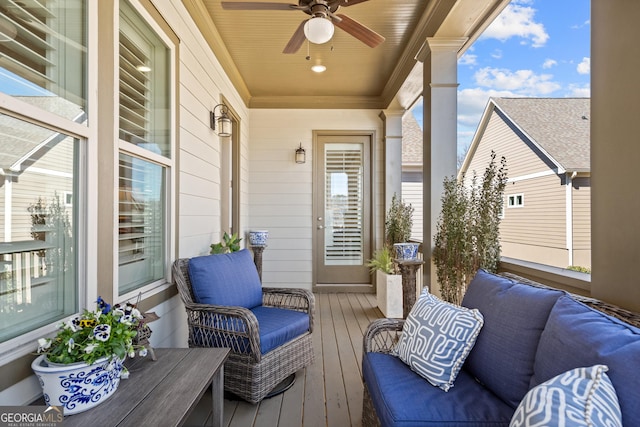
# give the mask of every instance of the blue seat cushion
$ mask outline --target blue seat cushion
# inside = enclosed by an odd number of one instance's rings
[[[542,335],[538,346],[531,385],[533,387],[571,369],[601,364],[608,366],[608,375],[617,393],[624,427],[637,425],[640,418],[640,363],[640,329],[636,328],[574,300],[569,296],[563,296],[558,300],[550,314],[546,327]]]
[[[382,426],[415,427],[421,426],[446,427],[507,427],[515,410],[477,382],[468,372],[460,371],[453,387],[446,392],[430,383],[414,372],[398,358],[389,354],[370,352],[363,356],[363,376]]]
[[[274,349],[309,331],[310,320],[307,313],[286,309],[271,307],[259,306],[250,310],[258,320],[260,340],[260,354],[265,354]],[[217,329],[216,333],[196,327],[193,331],[193,345],[200,347],[228,347],[239,353],[247,353],[251,351],[248,339],[232,338],[224,333],[223,330],[242,332],[246,330],[244,324],[236,319],[214,320],[209,319],[204,321],[207,326],[212,326]]]
[[[270,351],[309,331],[309,317],[307,313],[286,309],[276,308],[272,307],[258,306],[251,310],[257,318],[260,330],[260,339],[261,353],[265,354]]]
[[[552,307],[563,292],[538,288],[518,283],[504,277],[479,270],[470,284],[461,305],[471,308],[477,308],[484,316],[484,324],[475,344],[466,361],[464,368],[515,409],[529,389],[530,380],[533,373],[534,359],[541,334],[543,330]]]
[[[246,248],[236,252],[190,258],[188,270],[195,302],[204,304],[230,306],[238,306],[250,309],[262,304],[262,285],[256,268],[250,253]]]

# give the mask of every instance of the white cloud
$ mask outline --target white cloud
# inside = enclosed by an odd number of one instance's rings
[[[533,47],[540,47],[544,46],[549,37],[543,24],[534,20],[536,10],[527,6],[522,6],[528,2],[520,2],[520,4],[514,3],[508,5],[502,12],[484,32],[481,38],[493,38],[504,41],[512,37],[520,37],[526,40],[525,45],[530,41]]]
[[[458,91],[458,114],[457,119],[459,125],[475,129],[490,97],[513,97],[518,96],[515,92],[503,90],[499,90],[476,88],[471,88]]]
[[[568,92],[567,96],[572,97],[590,97],[591,93],[590,92],[590,86],[591,85],[587,84],[581,86],[572,84],[568,88]]]
[[[548,69],[556,65],[557,65],[557,61],[552,59],[546,59],[543,64],[542,67],[544,69]]]
[[[583,61],[579,63],[577,67],[577,72],[580,74],[589,74],[590,72],[590,58],[588,57],[583,57]]]
[[[468,53],[465,53],[458,61],[458,65],[476,65],[477,63],[477,55]]]
[[[537,74],[530,70],[519,70],[513,71],[506,69],[502,69],[486,67],[477,71],[474,76],[477,84],[496,90],[507,90],[516,92],[519,96],[534,96],[547,95],[557,90],[562,89],[560,85],[552,80],[553,76],[550,74]]]
[[[490,89],[488,90],[480,88],[471,88],[458,91],[458,112],[457,121],[458,125],[457,142],[458,152],[462,151],[470,142],[477,129],[478,124],[490,97],[515,97],[519,95],[510,91],[499,91]]]
[[[503,55],[502,50],[498,49],[495,49],[491,54],[492,58],[497,59],[501,59]]]

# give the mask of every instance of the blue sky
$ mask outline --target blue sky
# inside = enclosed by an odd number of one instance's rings
[[[513,0],[506,8],[458,61],[458,152],[462,152],[471,141],[489,97],[590,97],[590,0]],[[422,115],[421,109],[417,114]]]

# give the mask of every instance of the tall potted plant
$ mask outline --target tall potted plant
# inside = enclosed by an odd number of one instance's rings
[[[433,258],[443,299],[454,304],[460,304],[469,283],[479,268],[493,272],[497,271],[500,255],[499,231],[500,215],[503,204],[503,197],[507,176],[506,158],[502,157],[499,166],[496,161],[496,154],[492,151],[490,162],[485,171],[480,184],[474,170],[470,186],[465,185],[464,179],[445,178],[442,199],[442,209],[437,224],[434,242]]]
[[[385,244],[382,248],[374,252],[373,258],[368,261],[367,266],[371,268],[371,273],[376,275],[376,285],[377,303],[384,316],[390,318],[402,318],[403,312],[402,277],[398,272],[393,260],[396,255],[393,245],[408,242],[411,232],[413,208],[410,204],[406,204],[394,194],[391,205],[385,217]]]
[[[411,204],[407,204],[394,194],[392,198],[392,202],[385,220],[385,240],[388,247],[393,250],[394,256],[399,259],[415,259],[419,245],[416,243],[409,242],[413,223],[412,217],[414,210]]]

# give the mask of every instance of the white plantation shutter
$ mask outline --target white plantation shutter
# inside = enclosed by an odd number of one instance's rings
[[[169,49],[154,31],[126,1],[120,1],[119,64],[119,133],[121,153],[119,159],[119,196],[118,237],[119,293],[122,295],[164,278],[167,256],[166,183],[171,163],[169,158],[170,154],[168,108],[168,71]]]
[[[363,227],[363,154],[362,147],[357,144],[333,144],[325,153],[325,204],[330,225],[325,230],[325,263],[337,265],[362,261],[364,240]]]
[[[49,27],[47,23],[56,17],[53,11],[47,9],[47,4],[51,1],[22,1],[4,0],[4,8],[0,10],[0,40],[4,40],[0,47],[2,58],[1,63],[2,67],[42,87],[47,87],[48,83],[52,81],[48,74],[48,69],[55,65],[49,58],[54,47],[50,42],[53,29]]]
[[[68,118],[63,111],[58,111],[60,104],[42,102],[42,97],[60,97],[84,111],[86,103],[85,87],[86,57],[86,13],[84,0],[68,0],[64,2],[53,0],[0,0],[0,88],[9,87],[13,96],[28,95],[22,100]]]
[[[148,72],[141,71],[141,67],[149,66],[149,57],[131,41],[126,35],[120,32],[120,100],[120,123],[120,139],[137,144],[142,141],[147,141],[148,137],[150,110],[150,82]]]

